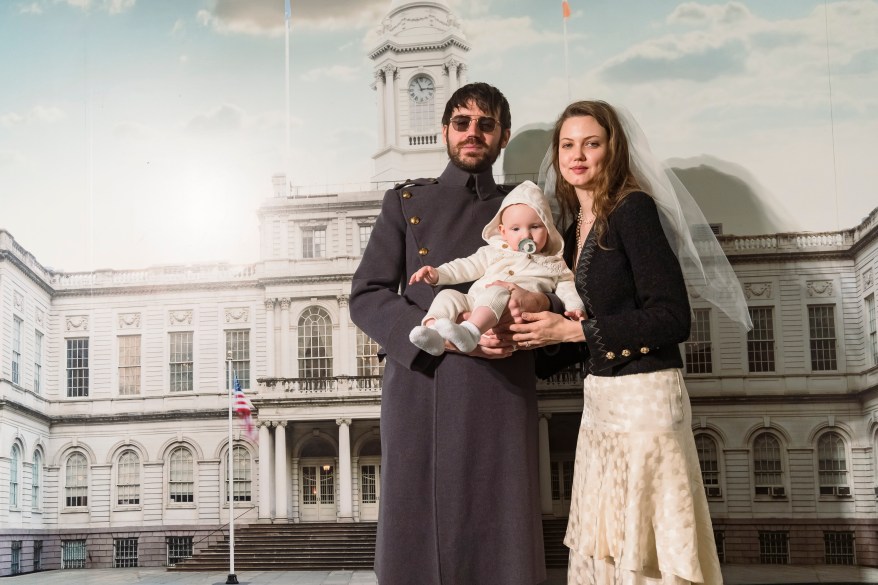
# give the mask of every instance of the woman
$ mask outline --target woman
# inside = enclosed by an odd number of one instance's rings
[[[549,312],[523,314],[524,323],[510,327],[519,346],[536,347],[562,342],[579,342],[587,373],[584,391],[584,409],[577,447],[570,516],[565,543],[570,549],[568,584],[722,584],[722,580],[691,427],[691,411],[681,372],[682,364],[678,345],[690,336],[690,314],[686,283],[710,289],[709,276],[694,262],[698,255],[682,213],[666,213],[666,208],[682,209],[674,194],[657,199],[645,192],[652,180],[642,163],[645,145],[630,153],[628,136],[616,110],[602,101],[583,101],[569,105],[554,125],[550,174],[557,178],[555,190],[562,219],[573,220],[566,234],[566,249],[587,314],[580,322]],[[727,276],[741,290],[729,267]],[[662,227],[665,222],[674,248]]]

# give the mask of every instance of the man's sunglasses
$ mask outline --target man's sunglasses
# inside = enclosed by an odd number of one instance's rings
[[[492,133],[498,123],[498,122],[495,118],[483,116],[479,117],[459,115],[460,116],[455,116],[450,119],[450,124],[454,129],[455,131],[462,132],[468,130],[472,121],[475,121],[479,130],[484,133]]]

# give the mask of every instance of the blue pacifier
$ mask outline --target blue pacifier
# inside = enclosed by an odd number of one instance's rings
[[[537,245],[533,240],[529,238],[525,238],[520,241],[518,245],[518,250],[525,253],[530,254],[535,253],[537,249]]]

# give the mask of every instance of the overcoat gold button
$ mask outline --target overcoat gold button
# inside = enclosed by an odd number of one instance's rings
[[[649,348],[644,346],[640,348],[640,353],[643,354],[648,354],[650,350],[649,349]]]
[[[423,247],[418,250],[419,255],[424,256],[426,256],[429,252],[428,248]]]
[[[414,216],[410,218],[409,221],[412,225],[417,225],[421,222],[420,217],[416,216]]]
[[[622,352],[622,356],[624,357],[628,357],[632,354],[631,353],[629,350],[625,349]]]
[[[405,199],[409,199],[412,197],[412,193],[409,191],[403,191],[402,196]]]
[[[616,356],[614,352],[611,351],[606,353],[606,357],[608,360],[612,360],[615,359]]]

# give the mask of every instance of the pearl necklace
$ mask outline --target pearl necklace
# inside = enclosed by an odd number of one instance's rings
[[[583,226],[591,226],[595,221],[596,217],[586,220],[583,213],[582,207],[580,207],[577,216],[576,239],[577,248],[576,252],[577,258],[582,248],[584,241]]]

